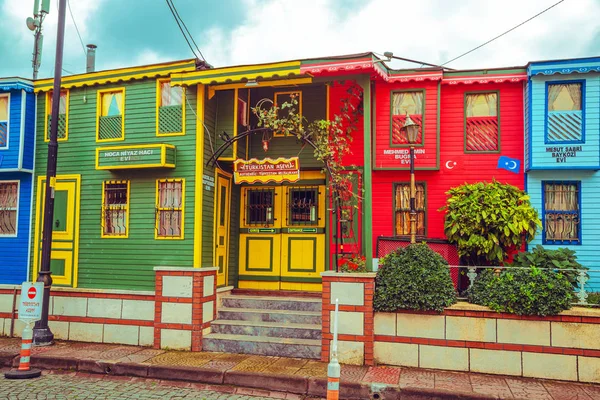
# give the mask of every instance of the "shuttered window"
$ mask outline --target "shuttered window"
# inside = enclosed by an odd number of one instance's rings
[[[166,179],[157,181],[157,189],[156,222],[156,238],[161,239],[183,239],[184,235],[183,233],[185,184],[183,179]]]
[[[580,188],[580,182],[543,182],[544,207],[543,210],[544,234],[544,244],[581,244],[580,230],[581,218],[581,212],[580,201],[581,197]]]
[[[499,133],[498,110],[498,94],[494,92],[490,93],[469,93],[465,95],[465,152],[494,152],[499,150]]]
[[[0,236],[16,236],[17,232],[17,219],[18,209],[19,187],[19,182],[15,181],[0,181]]]
[[[402,129],[406,121],[406,116],[409,115],[412,121],[419,126],[418,134],[416,144],[423,144],[423,139],[422,130],[423,124],[424,98],[424,91],[405,91],[401,92],[392,92],[391,117],[391,135],[392,133],[391,141],[392,145],[409,145],[407,134]]]
[[[410,183],[396,183],[394,186],[394,213],[395,227],[394,234],[397,236],[405,236],[410,235]],[[425,200],[426,196],[424,183],[416,183],[415,201],[416,219],[416,235],[421,236],[425,236],[426,220],[426,213]]]
[[[547,141],[550,143],[566,143],[581,142],[583,139],[583,123],[584,125],[582,106],[583,89],[581,83],[554,83],[547,86],[547,102],[548,106],[547,125]]]
[[[124,238],[128,237],[129,209],[129,181],[104,181],[103,186],[102,228],[102,237],[120,237]]]

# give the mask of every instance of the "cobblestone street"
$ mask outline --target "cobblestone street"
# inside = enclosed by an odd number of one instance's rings
[[[238,388],[227,386],[213,386],[209,385],[124,377],[113,377],[76,373],[52,373],[45,370],[41,378],[26,380],[8,380],[3,377],[4,370],[0,379],[0,399],[16,400],[27,399],[87,399],[154,399],[158,400],[179,399],[226,400],[253,400],[292,399],[299,400],[305,398],[298,395],[252,389]]]

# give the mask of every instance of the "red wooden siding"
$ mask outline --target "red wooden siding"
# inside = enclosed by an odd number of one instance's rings
[[[446,238],[443,231],[444,215],[437,210],[445,204],[447,197],[445,193],[451,188],[467,182],[490,181],[494,178],[500,182],[507,183],[523,188],[523,83],[500,83],[496,84],[448,85],[443,84],[441,90],[441,103],[440,142],[441,150],[439,171],[416,171],[416,181],[426,183],[426,237],[431,238]],[[500,106],[499,120],[500,124],[500,152],[483,154],[465,153],[464,99],[465,93],[474,91],[498,91]],[[409,182],[409,171],[373,171],[373,245],[375,249],[377,236],[393,236],[394,232],[393,205],[393,182]],[[389,131],[389,90],[383,90],[381,85],[377,87],[377,124],[378,138],[387,135]],[[499,156],[506,156],[521,161],[521,168],[516,174],[497,167]],[[430,135],[435,126],[429,114],[434,114],[430,93],[434,91],[427,89],[426,113],[426,135]]]
[[[416,146],[416,168],[435,168],[437,160],[437,81],[428,80],[421,82],[395,83],[377,83],[375,89],[375,130],[374,135],[375,139],[373,163],[374,168],[409,169],[408,146],[396,145],[390,146],[391,98],[394,90],[425,90],[424,103],[424,146]],[[399,154],[390,153],[390,151],[400,151]]]
[[[364,166],[364,127],[363,118],[361,117],[357,123],[357,129],[352,134],[352,154],[347,155],[343,160],[345,165],[350,166]],[[347,99],[348,95],[347,91],[353,83],[353,81],[347,81],[342,84],[337,82],[331,85],[329,90],[329,118],[333,119],[335,115],[340,115],[340,109],[343,105],[342,100]]]

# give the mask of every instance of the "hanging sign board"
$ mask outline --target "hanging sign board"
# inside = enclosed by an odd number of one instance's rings
[[[269,183],[296,182],[300,179],[299,161],[299,157],[285,158],[282,157],[274,160],[269,158],[259,160],[254,158],[249,160],[237,159],[234,163],[234,180],[236,184],[243,183]]]
[[[32,322],[41,320],[44,284],[43,282],[37,282],[33,283],[29,282],[23,282],[21,289],[21,294],[19,302],[18,319],[25,322]]]

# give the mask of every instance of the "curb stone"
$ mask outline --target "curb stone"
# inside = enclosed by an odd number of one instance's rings
[[[171,366],[149,365],[147,371],[147,378],[167,380],[180,380],[199,383],[223,384],[224,379],[224,372],[212,369],[175,366]]]
[[[306,377],[290,375],[267,374],[259,372],[235,371],[226,371],[224,377],[224,383],[239,386],[270,390],[275,391],[284,391],[296,394],[307,394],[308,388],[308,380]]]

